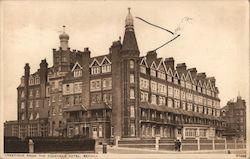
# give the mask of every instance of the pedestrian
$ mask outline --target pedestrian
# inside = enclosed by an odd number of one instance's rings
[[[178,145],[177,140],[174,140],[175,150],[176,152],[178,149]]]
[[[178,151],[180,151],[181,147],[181,142],[178,138],[177,143]]]

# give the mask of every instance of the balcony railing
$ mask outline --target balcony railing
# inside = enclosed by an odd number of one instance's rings
[[[75,118],[71,117],[69,118],[65,121],[70,122],[89,122],[93,121],[100,122],[110,121],[110,118],[108,117],[97,117],[83,118]]]

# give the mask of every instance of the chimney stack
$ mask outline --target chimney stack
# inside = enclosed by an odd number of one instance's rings
[[[168,57],[170,58],[165,58],[165,61],[164,62],[168,70],[168,68],[171,68],[172,72],[174,69],[174,62],[175,62],[173,58],[174,57]]]

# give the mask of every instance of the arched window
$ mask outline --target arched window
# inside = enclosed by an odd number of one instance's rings
[[[130,69],[134,69],[134,64],[135,66],[134,60],[130,60]]]

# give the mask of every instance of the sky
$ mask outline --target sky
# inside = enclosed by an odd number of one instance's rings
[[[226,105],[227,101],[237,97],[239,93],[246,101],[248,107],[249,89],[249,34],[248,9],[249,5],[247,1],[213,1],[215,0],[200,1],[122,1],[118,2],[112,1],[13,1],[8,0],[1,3],[1,78],[2,85],[1,90],[1,111],[3,111],[3,116],[2,120],[17,120],[17,88],[20,83],[20,78],[24,73],[24,65],[28,62],[31,67],[31,74],[37,70],[42,59],[46,58],[50,66],[52,66],[52,48],[59,48],[59,35],[62,31],[62,26],[66,25],[66,32],[70,35],[69,44],[71,49],[82,50],[87,46],[91,51],[91,56],[96,56],[108,53],[109,48],[113,42],[118,40],[120,35],[123,40],[125,19],[128,11],[127,8],[131,7],[131,15],[140,17],[150,22],[173,31],[177,28],[181,21],[187,17],[193,19],[188,23],[186,23],[180,33],[180,37],[157,51],[159,57],[167,58],[172,56],[175,60],[175,64],[185,62],[188,68],[196,67],[199,72],[206,72],[208,77],[214,76],[216,79],[216,84],[220,91],[221,107]],[[135,18],[134,23],[135,32],[141,56],[144,56],[149,51],[159,46],[172,38],[171,34],[157,28],[151,26]]]

